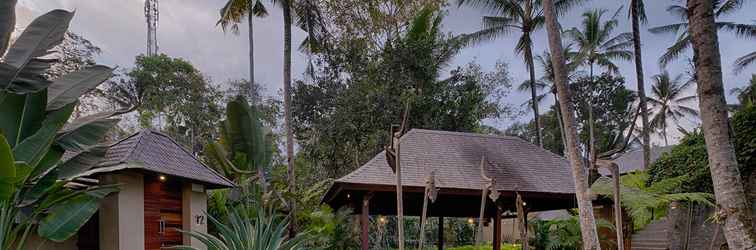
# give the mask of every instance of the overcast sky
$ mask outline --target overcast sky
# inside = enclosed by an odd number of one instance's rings
[[[215,25],[218,17],[218,10],[226,0],[160,0],[160,14],[158,33],[160,52],[175,57],[181,57],[188,60],[218,84],[230,79],[248,78],[248,49],[246,25],[242,25],[239,36],[224,32]],[[77,11],[70,30],[82,35],[100,47],[103,52],[97,62],[110,66],[131,67],[135,56],[146,51],[146,25],[143,12],[144,0],[19,0],[19,25],[27,24],[32,18],[52,9],[60,8]],[[271,95],[278,94],[282,84],[282,16],[279,8],[268,7],[270,14],[267,18],[255,20],[255,39],[256,81],[264,85]],[[491,69],[498,60],[508,62],[516,85],[526,79],[528,74],[520,57],[514,54],[513,48],[519,34],[515,33],[510,37],[462,50],[450,68],[476,60],[486,71]],[[650,77],[660,72],[657,59],[676,38],[671,35],[655,35],[648,32],[646,28],[677,22],[676,18],[665,11],[666,6],[679,1],[646,0],[646,5],[649,22],[642,30],[643,55],[646,83],[650,85]],[[721,32],[719,36],[726,90],[746,84],[756,66],[752,66],[739,75],[732,74],[732,63],[738,57],[756,50],[756,41],[737,38],[726,32]],[[473,32],[481,28],[481,16],[485,13],[477,9],[450,7],[443,24],[446,31],[456,34]],[[579,25],[582,19],[579,15],[590,8],[610,8],[610,14],[629,0],[593,0],[586,3],[560,18],[561,25],[568,28]],[[743,23],[756,22],[756,1],[745,1],[746,3],[740,11],[723,19]],[[636,89],[635,72],[632,62],[620,62],[620,69],[630,89]],[[540,53],[548,49],[545,30],[534,34],[534,51]],[[293,78],[301,78],[305,59],[303,55],[295,52],[293,60]],[[671,64],[668,68],[671,74],[685,73],[686,59],[680,59]],[[616,33],[631,31],[624,9]],[[515,92],[509,102],[519,106],[529,95]],[[295,28],[293,32],[293,42],[295,46],[301,42],[305,34]],[[503,128],[512,122],[507,120],[490,121],[496,127]],[[730,96],[727,101],[734,102],[735,98]],[[686,54],[692,58],[692,50]],[[533,115],[527,115],[520,119],[528,118]]]

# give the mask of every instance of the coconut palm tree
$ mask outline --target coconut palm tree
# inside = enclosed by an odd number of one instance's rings
[[[250,85],[249,89],[252,90],[252,84],[255,84],[254,71],[254,51],[253,18],[256,17],[266,17],[268,13],[264,5],[258,0],[230,0],[220,9],[220,18],[216,25],[220,25],[225,32],[229,29],[235,34],[239,33],[238,25],[242,22],[244,17],[247,16],[248,29],[249,51],[249,61]]]
[[[651,128],[658,129],[665,141],[665,145],[668,145],[667,131],[669,122],[679,123],[681,118],[688,116],[698,117],[698,111],[690,107],[691,102],[696,100],[697,96],[689,93],[690,88],[694,86],[695,82],[691,80],[684,81],[682,73],[672,77],[667,70],[661,73],[653,76],[652,96],[647,99],[655,113],[650,122]]]
[[[638,100],[641,114],[641,132],[643,152],[643,167],[644,169],[650,165],[650,137],[648,111],[646,102],[644,76],[643,72],[641,47],[640,38],[640,25],[648,23],[643,0],[630,0],[629,16],[632,24],[632,34],[634,58],[636,74]]]
[[[619,68],[612,60],[630,60],[633,55],[629,48],[633,45],[632,40],[632,35],[629,33],[624,33],[613,36],[613,32],[618,24],[617,16],[620,10],[619,8],[608,21],[603,21],[602,18],[607,10],[603,9],[596,9],[586,12],[582,15],[584,18],[580,29],[576,27],[564,32],[579,48],[578,56],[589,69],[589,74],[591,81],[594,81],[594,66],[602,67],[611,73],[619,73]],[[588,150],[591,168],[595,170],[596,154],[593,112],[593,96],[589,100],[585,100],[588,111],[589,143]]]
[[[284,127],[286,131],[287,173],[288,177],[289,191],[294,194],[296,190],[296,182],[294,165],[293,160],[294,149],[293,132],[291,122],[291,101],[291,47],[292,38],[291,34],[292,18],[292,9],[293,5],[292,0],[277,0],[280,4],[283,10],[284,28],[284,56],[283,75],[284,115]],[[293,221],[289,226],[289,234],[293,237],[296,233],[296,221]],[[295,214],[296,204],[293,198],[289,203],[291,216]]]
[[[490,11],[499,16],[483,16],[483,29],[468,35],[470,43],[478,43],[484,41],[489,41],[514,31],[520,32],[521,35],[515,47],[515,53],[523,56],[527,68],[529,72],[529,80],[525,82],[531,86],[529,89],[533,100],[538,98],[535,73],[533,47],[533,42],[530,35],[544,27],[544,18],[542,5],[542,1],[538,0],[459,0],[459,6],[464,4],[481,7]],[[538,102],[530,103],[534,114],[535,127],[537,138],[537,143],[540,147],[542,143],[541,125],[539,117],[539,111]],[[583,0],[557,0],[555,4],[558,12],[562,13]]]
[[[715,19],[716,13],[723,8],[716,8],[714,3],[710,0],[688,0],[687,4],[690,39],[694,52],[695,74],[699,95],[699,105],[702,118],[702,123],[707,152],[717,206],[718,219],[723,222],[723,231],[730,249],[756,249],[756,235],[753,228],[751,212],[738,168],[738,164],[733,145],[729,123],[727,106],[725,100],[717,31],[719,26]]]
[[[565,134],[566,155],[570,162],[575,188],[576,198],[579,212],[580,230],[584,249],[601,249],[596,228],[596,221],[594,217],[592,203],[588,187],[588,177],[586,169],[583,165],[578,146],[578,142],[575,117],[570,101],[569,89],[567,83],[567,75],[568,71],[565,62],[563,51],[560,26],[557,20],[557,8],[555,7],[554,0],[543,0],[543,9],[551,57],[553,63],[554,83],[557,89],[558,98],[564,126]]]
[[[652,28],[648,30],[655,34],[676,34],[677,38],[672,46],[668,47],[664,54],[659,58],[659,62],[662,66],[666,66],[670,62],[678,58],[691,47],[691,35],[689,30],[688,17],[688,7],[681,5],[671,5],[666,9],[669,13],[678,17],[681,22]],[[743,24],[731,22],[725,22],[715,21],[715,27],[717,31],[727,31],[732,32],[739,37],[752,39],[756,38],[756,24]],[[715,19],[725,16],[734,12],[742,5],[743,0],[708,0],[712,2],[712,6],[714,10]]]

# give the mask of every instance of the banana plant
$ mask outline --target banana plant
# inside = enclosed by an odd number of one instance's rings
[[[0,248],[5,249],[24,249],[24,244],[29,235],[36,232],[41,237],[57,242],[64,241],[76,233],[81,226],[96,212],[100,201],[107,195],[118,190],[116,186],[93,186],[75,189],[70,184],[75,178],[98,162],[105,153],[105,147],[98,144],[108,131],[119,120],[111,118],[119,112],[95,114],[68,122],[80,96],[93,89],[112,76],[112,69],[104,66],[94,66],[53,79],[44,78],[44,74],[57,60],[50,55],[54,48],[61,43],[74,13],[62,10],[54,10],[35,19],[9,48],[0,61]],[[0,34],[9,35],[12,30],[5,29],[0,24]]]
[[[262,125],[259,112],[254,106],[250,106],[244,97],[238,96],[226,105],[226,119],[221,122],[219,140],[208,143],[205,154],[212,167],[237,183],[242,183],[251,176],[259,178],[261,185],[265,188],[265,174],[271,164],[273,149],[270,131]]]

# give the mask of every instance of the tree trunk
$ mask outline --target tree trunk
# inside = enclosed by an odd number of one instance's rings
[[[296,192],[296,184],[295,171],[293,161],[293,137],[291,123],[291,27],[292,23],[291,10],[291,0],[282,0],[283,7],[284,27],[284,65],[283,69],[284,91],[284,109],[286,136],[286,145],[287,159],[289,192],[293,194]],[[289,233],[292,237],[296,235],[297,228],[295,216],[296,206],[296,202],[294,198],[292,198],[289,203],[291,216],[292,220],[289,226]]]
[[[546,24],[552,63],[554,68],[555,78],[554,84],[556,84],[563,121],[565,128],[565,134],[567,149],[567,154],[572,170],[575,186],[576,195],[579,211],[581,230],[581,234],[584,249],[600,249],[591,200],[589,193],[587,175],[586,170],[583,166],[578,148],[577,132],[576,131],[574,114],[569,102],[569,90],[567,86],[567,73],[563,56],[562,41],[553,0],[544,0],[544,15],[546,20]]]
[[[593,61],[590,64],[590,76],[591,86],[589,86],[589,97],[587,101],[588,103],[588,114],[589,136],[589,169],[594,170],[596,169],[596,162],[597,158],[596,153],[597,153],[595,139],[595,123],[593,115],[593,109],[594,101],[593,90],[595,83],[594,78],[593,65]]]
[[[525,60],[527,61],[530,80],[531,100],[531,104],[534,115],[534,120],[537,139],[536,137],[536,141],[537,145],[543,147],[543,140],[541,128],[541,124],[539,115],[539,111],[537,97],[537,93],[533,58],[531,45],[525,48]],[[529,36],[529,33],[524,35]]]
[[[559,102],[556,89],[553,89],[552,94],[553,92],[555,102],[554,106],[554,110],[559,128],[563,148],[562,151],[562,155],[565,155],[566,149],[566,145],[565,132],[564,127],[562,123],[561,112],[559,109]]]
[[[621,202],[620,191],[620,176],[619,167],[616,163],[612,162],[609,166],[612,173],[613,179],[613,189],[614,211],[615,221],[616,241],[618,250],[624,250],[624,237]]]
[[[688,10],[689,30],[694,51],[694,59],[701,117],[715,196],[719,210],[717,213],[724,221],[723,231],[730,249],[756,249],[756,237],[753,230],[751,212],[749,208],[740,175],[729,128],[728,115],[723,86],[721,64],[713,7],[713,2],[709,0],[688,0],[687,4]]]
[[[247,93],[249,102],[253,105],[256,100],[253,99],[255,94],[254,91],[254,83],[255,85],[254,76],[254,50],[253,17],[254,19],[253,10],[253,4],[250,4],[248,11],[248,31],[249,53],[249,80],[247,88],[248,88]],[[261,188],[262,188],[263,192],[267,192],[267,184],[266,180],[263,166],[258,166],[257,172]]]
[[[254,88],[255,80],[254,73],[255,75],[254,68],[254,48],[253,19],[254,17],[253,12],[253,8],[254,4],[250,4],[249,8],[248,21],[248,26],[249,32],[248,36],[249,44],[249,77],[248,94],[250,98],[254,96]]]
[[[650,167],[650,139],[648,119],[648,112],[644,87],[644,79],[642,62],[642,58],[640,38],[640,28],[639,5],[639,0],[631,0],[631,11],[634,52],[634,57],[637,82],[637,88],[640,108],[641,110],[642,130],[643,156],[643,169]]]

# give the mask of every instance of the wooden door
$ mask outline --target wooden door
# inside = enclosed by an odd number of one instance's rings
[[[145,219],[145,250],[158,250],[162,247],[169,247],[183,244],[183,234],[176,229],[182,229],[182,193],[181,182],[173,180],[162,180],[157,176],[153,176],[145,175],[145,189],[144,199],[145,209],[144,213]]]

